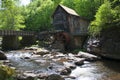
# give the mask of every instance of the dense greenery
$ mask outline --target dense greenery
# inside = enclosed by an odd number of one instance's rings
[[[11,78],[15,75],[15,70],[7,66],[3,65],[0,63],[0,79],[3,80],[7,80]]]
[[[101,30],[114,26],[119,26],[120,24],[120,5],[119,7],[120,1],[118,0],[31,0],[31,2],[29,5],[25,6],[20,6],[20,0],[1,0],[3,1],[2,6],[3,7],[0,11],[0,29],[18,30],[24,28],[24,30],[40,31],[47,30],[51,29],[52,27],[52,19],[51,17],[54,11],[58,4],[62,4],[75,10],[80,16],[85,18],[93,22],[91,22],[89,30],[92,35],[96,35],[100,33]]]
[[[26,23],[26,29],[29,30],[35,30],[36,31],[49,29],[51,26],[51,13],[52,15],[54,5],[52,1],[50,0],[45,0],[47,1],[41,0],[35,0],[37,1],[33,1],[28,7],[27,5],[27,9],[25,10],[27,10],[27,14],[24,16],[28,16],[26,18],[25,25]]]
[[[89,20],[93,20],[94,18],[95,13],[98,8],[102,3],[103,2],[99,2],[102,0],[95,0],[91,2],[90,0],[44,0],[46,1],[42,0],[36,0],[34,1],[29,5],[26,7],[27,13],[25,16],[27,16],[26,19],[26,23],[25,21],[26,27],[26,29],[29,30],[37,30],[35,31],[50,29],[52,27],[52,23],[51,25],[52,21],[51,16],[53,13],[58,4],[62,4],[75,10],[76,10],[76,11],[79,15],[88,19]]]
[[[75,8],[76,12],[78,12],[80,16],[84,17],[89,20],[90,20],[90,21],[94,19],[94,14],[95,16],[96,12],[101,4],[103,3],[103,0],[76,0],[75,5],[76,3]]]
[[[95,36],[96,35],[97,35],[102,31],[109,28],[114,27],[120,27],[120,4],[119,6],[120,2],[119,0],[109,1],[105,0],[104,4],[101,5],[97,12],[95,16],[96,19],[95,20],[91,22],[89,30],[91,34]]]
[[[24,23],[24,18],[21,14],[21,8],[19,6],[15,5],[15,1],[11,0],[3,0],[2,7],[2,9],[0,11],[0,29],[16,30],[18,30],[25,27],[23,26],[25,25],[21,25]]]

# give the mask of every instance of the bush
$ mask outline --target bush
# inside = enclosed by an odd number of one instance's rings
[[[116,28],[120,29],[120,7],[119,3],[120,5],[120,0],[114,0],[110,1],[106,0],[104,3],[104,4],[101,5],[98,10],[95,16],[96,19],[95,20],[91,22],[89,29],[89,31],[91,34],[91,35],[95,36],[104,31],[110,28]]]
[[[93,35],[98,35],[100,32],[101,31],[104,29],[110,28],[112,26],[110,25],[113,21],[113,15],[111,5],[112,4],[108,1],[107,1],[102,5],[101,5],[97,12],[95,16],[96,19],[95,20],[91,22],[89,29],[90,33]]]

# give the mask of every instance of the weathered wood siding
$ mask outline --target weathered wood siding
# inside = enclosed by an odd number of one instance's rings
[[[89,22],[79,17],[75,16],[70,16],[69,19],[69,23],[70,33],[73,35],[86,35],[88,31],[88,28]]]
[[[60,7],[59,7],[53,16],[53,26],[54,26],[56,30],[62,30],[68,32],[69,32],[68,19],[67,21],[68,14]]]
[[[67,13],[63,8],[59,6],[59,8],[58,6],[53,15],[53,26],[54,26],[56,30],[62,30],[68,32],[73,35],[86,35],[88,31],[87,29],[88,29],[89,22],[83,18],[82,18],[79,16],[72,15]]]
[[[80,18],[80,33],[77,34],[82,34],[86,35],[88,33],[88,29],[89,23],[87,20]]]
[[[88,31],[88,29],[89,21],[88,21],[85,19],[81,17],[74,11],[69,8],[67,8],[64,6],[59,5],[56,9],[53,15],[53,26],[54,26],[56,30],[62,30],[66,32],[70,35],[71,35],[72,39],[75,43],[75,46],[80,47],[82,47],[86,38]]]

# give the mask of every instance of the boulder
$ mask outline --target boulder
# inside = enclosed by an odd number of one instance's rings
[[[73,64],[68,62],[63,62],[64,66],[68,68],[75,69],[77,67]]]
[[[45,49],[40,48],[38,49],[36,50],[38,51],[34,51],[34,54],[41,55],[49,54],[50,52],[49,51]]]
[[[38,76],[38,75],[31,72],[26,72],[28,71],[25,72],[21,74],[17,74],[17,77],[16,75],[15,80],[35,80]]]
[[[86,61],[95,61],[101,58],[97,56],[89,53],[80,51],[78,54],[78,57],[85,58]]]
[[[15,77],[15,80],[35,80],[35,78],[30,76],[21,76],[23,75]]]
[[[39,48],[35,47],[25,47],[25,50],[37,50]]]
[[[45,80],[66,80],[60,76],[61,75],[56,74],[52,74],[48,76]]]
[[[48,77],[48,74],[44,73],[40,73],[38,77],[40,79],[44,79]]]
[[[7,58],[4,52],[2,51],[0,51],[0,60],[7,60]]]
[[[78,60],[80,61],[75,61],[74,64],[78,66],[80,66],[84,64],[84,60]]]
[[[14,76],[15,74],[15,69],[11,67],[4,65],[1,64],[0,67],[0,80],[7,80],[9,78]]]
[[[90,37],[88,41],[87,50],[92,53],[94,53],[103,57],[108,58],[115,59],[119,59],[120,61],[120,29],[116,27],[114,27],[101,31],[100,36],[92,37]]]
[[[61,70],[60,74],[63,75],[69,75],[71,72],[71,68],[66,68],[62,70]]]

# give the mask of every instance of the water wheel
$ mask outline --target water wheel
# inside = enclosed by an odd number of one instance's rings
[[[58,32],[60,33],[56,33],[54,37],[55,37],[55,41],[57,41],[61,42],[64,46],[65,50],[71,49],[70,48],[71,41],[70,43],[71,39],[71,38],[69,34],[65,32]]]

